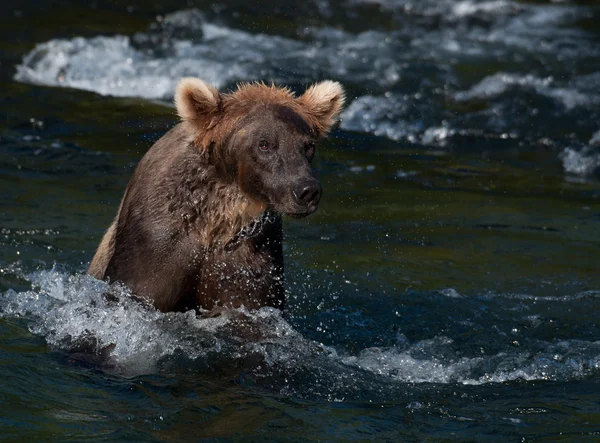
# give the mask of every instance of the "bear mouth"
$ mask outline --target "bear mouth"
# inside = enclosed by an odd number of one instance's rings
[[[312,214],[318,209],[318,205],[313,205],[315,206],[305,207],[301,208],[301,210],[295,211],[282,211],[282,214],[291,217],[289,218],[300,219],[307,217]]]
[[[309,204],[302,204],[305,202],[300,202],[293,198],[286,196],[287,198],[280,199],[276,198],[271,198],[269,203],[267,204],[267,208],[285,216],[295,219],[302,219],[316,212],[319,206],[319,199],[308,203]]]

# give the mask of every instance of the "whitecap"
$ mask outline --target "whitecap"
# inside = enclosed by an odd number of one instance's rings
[[[273,365],[297,352],[314,353],[326,349],[321,345],[304,340],[282,317],[278,309],[266,308],[251,313],[243,308],[212,318],[198,317],[195,311],[163,313],[146,304],[135,301],[126,287],[96,280],[92,276],[77,274],[72,275],[54,269],[47,271],[40,271],[25,275],[32,285],[32,290],[21,292],[9,290],[0,296],[0,317],[22,317],[29,320],[31,332],[43,336],[52,348],[65,351],[104,355],[107,362],[127,373],[137,374],[156,371],[160,360],[179,354],[190,360],[208,360],[210,355],[219,354],[230,362],[258,352],[268,365]],[[292,340],[295,346],[287,345]]]
[[[444,120],[440,114],[420,94],[412,95],[390,94],[382,96],[365,95],[353,101],[341,115],[341,125],[343,129],[360,132],[366,132],[396,140],[403,140],[428,146],[445,147],[457,132],[448,121]]]
[[[344,129],[362,132],[368,132],[378,136],[383,136],[395,140],[405,139],[411,141],[415,141],[417,137],[424,129],[423,122],[415,118],[412,100],[407,96],[395,94],[388,94],[384,96],[365,95],[353,101],[343,112],[341,116],[342,122],[340,126]]]
[[[520,380],[528,381],[541,380],[567,380],[583,378],[596,373],[600,368],[600,342],[572,340],[538,344],[539,350],[535,351],[525,350],[504,351],[496,354],[467,357],[452,349],[452,339],[441,336],[430,340],[420,340],[409,346],[384,348],[377,347],[364,349],[356,356],[344,357],[344,363],[405,383],[429,383],[477,385],[510,382]]]
[[[451,12],[455,17],[460,18],[473,15],[478,13],[495,14],[504,14],[515,11],[516,3],[504,0],[500,0],[477,2],[470,0],[464,0],[452,4],[450,8]]]
[[[574,89],[555,86],[555,80],[551,77],[540,78],[529,74],[525,75],[521,75],[513,73],[500,72],[486,77],[466,91],[460,91],[453,94],[456,101],[465,101],[477,99],[488,99],[497,97],[506,92],[512,88],[521,88],[527,90],[532,90],[540,94],[554,99],[564,105],[567,110],[572,109],[578,106],[583,106],[595,104],[599,101],[597,96],[591,95],[583,94]]]
[[[502,15],[514,11],[519,5],[513,1],[503,0],[476,1],[470,0],[463,0],[459,1],[451,0],[424,0],[420,1],[400,0],[351,0],[351,4],[367,4],[374,3],[383,9],[388,10],[408,13],[412,15],[439,16],[448,20],[455,20],[477,14],[482,14]]]
[[[185,10],[169,15],[160,23],[155,24],[146,32],[132,36],[100,36],[89,38],[58,39],[39,44],[24,57],[15,74],[15,80],[29,83],[76,88],[114,96],[134,96],[153,99],[171,99],[179,77],[198,76],[220,88],[239,81],[270,80],[281,83],[309,83],[324,76],[356,82],[371,81],[388,87],[399,79],[398,68],[393,56],[397,51],[396,45],[386,35],[376,31],[369,31],[354,35],[326,28],[306,31],[314,40],[309,42],[259,33],[255,34],[207,22],[198,10]]]
[[[600,54],[600,49],[591,43],[589,35],[574,25],[577,19],[589,17],[589,7],[523,4],[506,0],[475,2],[471,0],[410,2],[383,1],[379,6],[392,9],[400,25],[386,30],[365,30],[354,33],[326,26],[302,28],[296,38],[250,32],[211,22],[197,9],[177,11],[152,24],[147,31],[130,36],[104,36],[52,40],[38,45],[24,57],[14,77],[23,82],[88,90],[104,95],[133,96],[170,101],[179,78],[192,75],[201,77],[220,88],[232,86],[236,81],[269,80],[298,87],[326,77],[339,80],[358,95],[342,114],[342,129],[369,133],[395,140],[446,148],[464,134],[502,139],[502,133],[532,141],[546,136],[543,125],[560,112],[580,113],[592,109],[588,118],[574,114],[574,133],[582,127],[586,131],[600,101],[597,89],[600,79],[597,73],[573,77],[570,65]],[[454,67],[458,63],[501,59],[520,67],[524,57],[538,57],[543,65],[554,66],[558,59],[564,68],[553,69],[551,75],[498,71],[474,84],[463,84]],[[541,99],[529,109],[519,93],[536,93]],[[461,103],[482,100],[495,101],[485,109]],[[458,115],[448,97],[469,111]],[[557,103],[557,109],[543,109],[548,99]],[[525,117],[514,120],[515,107]]]
[[[575,175],[583,178],[600,175],[600,129],[591,136],[587,146],[571,147],[565,148],[559,155],[559,159],[562,161],[563,167],[566,173]]]
[[[560,153],[559,158],[562,162],[565,173],[572,174],[582,177],[590,177],[600,173],[600,152],[592,146],[585,146],[582,148],[576,148],[570,147],[566,148]]]
[[[281,392],[337,398],[360,389],[373,389],[380,391],[392,381],[402,383],[482,384],[524,380],[565,380],[586,377],[600,370],[600,342],[580,340],[532,341],[527,348],[511,347],[493,353],[467,354],[449,337],[442,335],[411,342],[398,330],[396,345],[389,347],[367,347],[355,354],[349,354],[303,337],[276,309],[264,308],[253,313],[242,309],[214,318],[198,317],[194,311],[183,313],[162,313],[142,303],[134,301],[124,287],[105,283],[86,275],[70,274],[53,269],[31,273],[26,276],[32,284],[32,290],[20,292],[9,290],[0,295],[0,317],[8,318],[21,317],[28,320],[31,332],[44,337],[52,348],[71,353],[82,352],[101,355],[113,368],[130,375],[159,371],[162,363],[176,357],[175,364],[193,363],[196,368],[215,366],[234,367],[241,361],[246,361],[245,366],[254,365],[253,376],[275,384]],[[466,299],[454,290],[448,289],[438,293],[447,300]],[[598,297],[597,292],[569,296],[571,301]],[[523,298],[519,295],[499,294],[494,297]],[[368,379],[367,374],[374,374],[378,379]]]

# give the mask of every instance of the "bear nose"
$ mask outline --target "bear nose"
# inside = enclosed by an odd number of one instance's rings
[[[320,201],[322,189],[320,184],[315,180],[307,180],[301,182],[297,184],[293,190],[293,194],[296,201],[299,205],[307,207],[307,208],[316,207]]]

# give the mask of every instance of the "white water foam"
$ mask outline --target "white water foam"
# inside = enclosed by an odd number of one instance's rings
[[[587,33],[575,25],[576,20],[590,18],[590,9],[584,6],[526,4],[507,0],[477,2],[472,0],[411,2],[392,0],[376,3],[390,12],[399,25],[382,31],[369,29],[354,33],[325,26],[299,29],[297,39],[240,30],[208,22],[202,12],[192,9],[175,12],[152,24],[147,31],[130,36],[102,36],[49,41],[38,45],[25,56],[15,75],[18,81],[54,86],[72,87],[115,96],[133,96],[163,100],[171,100],[178,79],[184,76],[199,76],[221,88],[231,86],[238,81],[264,80],[293,85],[306,84],[325,78],[339,80],[358,94],[342,115],[342,128],[425,145],[447,147],[459,135],[499,138],[506,136],[525,137],[528,142],[545,137],[552,123],[536,114],[550,99],[558,105],[551,116],[563,112],[576,122],[573,133],[583,126],[586,132],[600,102],[598,74],[574,75],[587,58],[600,57],[600,50]],[[504,71],[491,74],[474,84],[465,83],[455,64],[496,62],[501,60],[517,69],[531,59],[551,68],[547,75]],[[522,102],[525,94],[539,95],[529,110]],[[476,101],[494,101],[485,110]],[[456,113],[455,105],[467,111]],[[348,8],[355,7],[358,2],[349,2]],[[515,107],[521,116],[515,121]]]
[[[196,74],[220,88],[241,80],[269,79],[283,83],[308,83],[328,76],[347,83],[380,86],[388,89],[402,81],[404,74],[416,60],[430,61],[438,65],[432,75],[445,76],[448,51],[453,57],[488,56],[496,54],[498,50],[509,51],[509,42],[503,41],[503,46],[486,47],[487,42],[497,43],[501,36],[519,37],[526,42],[531,40],[531,32],[539,40],[556,39],[568,32],[564,39],[575,39],[579,48],[590,46],[580,35],[571,35],[574,31],[557,27],[585,14],[578,9],[532,7],[524,8],[527,13],[520,14],[522,8],[505,1],[477,3],[466,1],[462,2],[424,3],[424,9],[418,13],[424,16],[432,15],[459,20],[474,14],[492,15],[496,27],[486,33],[479,28],[459,29],[450,24],[426,32],[417,24],[406,23],[407,29],[384,31],[369,30],[355,34],[327,27],[302,29],[303,41],[266,34],[255,34],[207,22],[202,13],[195,9],[179,11],[168,15],[159,23],[153,24],[148,31],[131,36],[105,36],[53,40],[37,45],[17,68],[15,80],[45,85],[71,87],[93,91],[103,95],[132,96],[156,99],[171,99],[177,79]],[[539,46],[534,42],[525,48],[534,53],[539,52]],[[563,52],[569,45],[561,40],[557,44]]]
[[[506,14],[518,10],[518,5],[513,2],[511,2],[504,0],[486,1],[482,2],[475,2],[471,0],[465,0],[454,3],[451,6],[452,15],[456,17],[465,17],[480,13],[491,14]]]
[[[202,54],[204,47],[194,47],[184,42],[176,42],[173,46],[173,54],[163,60],[154,58],[132,47],[130,38],[125,36],[114,37],[76,38],[69,40],[53,40],[39,45],[24,58],[23,64],[18,67],[15,78],[20,81],[53,86],[71,87],[95,92],[103,95],[124,96],[132,96],[155,99],[167,99],[171,98],[179,78],[192,75],[201,75],[207,81],[219,87],[235,80],[247,77],[251,79],[256,77],[240,63],[219,62],[217,57],[209,53]]]
[[[468,0],[422,0],[417,2],[409,0],[352,0],[351,4],[365,4],[374,3],[385,9],[395,11],[405,11],[412,14],[418,14],[428,16],[444,16],[449,19],[452,19],[469,16],[480,13],[493,14],[502,15],[514,11],[519,5],[513,1],[503,0],[478,1]]]
[[[455,101],[465,101],[477,99],[488,99],[496,97],[508,91],[513,88],[520,88],[526,90],[531,90],[541,95],[554,99],[562,104],[565,108],[569,110],[579,106],[588,106],[600,103],[600,98],[596,95],[591,95],[580,93],[574,89],[553,86],[555,82],[552,77],[541,78],[530,75],[522,75],[500,72],[485,78],[475,85],[466,91],[460,91],[454,94]]]
[[[423,123],[418,120],[410,121],[410,99],[392,93],[385,96],[377,96],[365,95],[353,101],[343,112],[341,116],[341,128],[361,132],[366,132],[396,140],[406,139],[410,141],[416,141],[418,134],[423,131]]]
[[[569,87],[558,86],[552,77],[542,78],[534,76],[500,72],[485,78],[467,90],[452,93],[448,96],[459,103],[474,101],[493,100],[497,102],[481,110],[456,116],[443,111],[434,101],[440,99],[426,96],[420,93],[411,94],[387,93],[381,96],[365,95],[354,100],[342,113],[342,128],[351,131],[366,132],[396,140],[405,140],[409,142],[440,147],[445,147],[455,134],[482,133],[481,126],[485,126],[484,135],[494,138],[518,137],[519,133],[530,133],[531,138],[540,137],[543,133],[521,122],[515,123],[511,116],[507,115],[519,102],[521,95],[514,90],[537,94],[541,97],[550,98],[558,105],[555,113],[594,111],[600,103],[600,94],[587,91],[578,85],[588,85],[596,79],[575,79]],[[568,151],[567,163],[571,166],[564,168],[571,172],[589,175],[595,167],[587,152]],[[535,116],[537,111],[533,107],[525,110]]]
[[[580,149],[574,148],[566,148],[560,153],[559,157],[563,164],[563,167],[566,173],[576,175],[582,177],[591,177],[600,174],[600,150],[594,148],[590,146],[586,146]]]
[[[37,45],[17,68],[15,79],[19,81],[54,86],[72,87],[96,92],[103,95],[132,96],[154,99],[171,99],[178,78],[186,76],[199,76],[218,87],[223,87],[235,82],[266,79],[281,83],[303,82],[308,83],[325,76],[354,81],[372,81],[388,86],[398,79],[397,66],[391,55],[396,51],[382,33],[370,32],[353,35],[331,29],[307,30],[306,36],[311,35],[315,41],[310,43],[266,34],[254,34],[206,22],[198,10],[187,10],[166,16],[160,26],[155,25],[146,33],[137,34],[133,37],[123,36],[85,38],[79,37],[68,40],[53,40]]]
[[[0,296],[0,317],[24,317],[32,320],[30,329],[33,333],[44,336],[50,346],[62,350],[69,351],[82,349],[86,352],[109,355],[111,363],[115,364],[127,372],[142,373],[155,370],[157,364],[162,358],[180,353],[192,360],[205,358],[208,354],[217,352],[232,353],[233,346],[237,357],[255,350],[275,341],[283,345],[292,337],[300,349],[307,344],[281,316],[278,310],[264,308],[252,314],[243,309],[214,318],[199,318],[194,311],[183,313],[162,313],[147,305],[134,301],[126,288],[99,281],[87,275],[71,275],[55,270],[37,272],[26,276],[32,283],[33,290],[18,293],[11,289]],[[263,356],[267,361],[274,361],[274,357],[265,352]],[[245,334],[250,334],[256,341],[243,340]],[[249,322],[255,328],[236,327]]]
[[[448,49],[453,52],[460,48],[463,54],[485,56],[502,54],[513,58],[515,49],[535,54],[546,54],[559,53],[563,56],[571,58],[598,54],[598,48],[590,42],[582,42],[586,35],[584,31],[571,26],[578,20],[593,17],[591,9],[568,5],[555,5],[533,4],[507,0],[476,1],[470,0],[425,0],[416,2],[407,0],[383,0],[375,2],[368,0],[352,0],[352,4],[376,3],[379,7],[391,11],[397,20],[407,27],[441,21],[444,25],[439,30],[433,29],[419,36],[416,41],[424,45],[423,49],[435,51],[439,48]],[[477,26],[463,26],[466,20],[478,19]]]
[[[452,344],[452,340],[446,337],[437,337],[432,340],[419,341],[407,349],[389,348],[371,348],[361,351],[359,355],[343,359],[344,363],[357,366],[377,374],[389,377],[397,381],[413,383],[457,383],[469,385],[478,385],[490,383],[501,383],[519,380],[531,381],[536,380],[565,380],[582,378],[593,374],[600,370],[600,341],[593,342],[585,341],[564,341],[553,344],[547,343],[543,349],[537,352],[525,351],[501,352],[495,355],[483,355],[479,357],[470,357],[450,356],[443,348]],[[426,358],[413,356],[424,352],[432,354]]]
[[[579,147],[567,147],[560,153],[559,157],[563,164],[563,167],[566,173],[575,175],[583,178],[595,176],[600,176],[600,129],[592,135],[587,146]]]
[[[343,112],[341,116],[342,121],[341,128],[348,130],[362,132],[366,132],[396,140],[405,140],[410,142],[439,147],[444,147],[457,131],[449,125],[448,121],[441,118],[424,100],[410,96],[390,93],[383,96],[373,96],[369,95],[363,96],[352,102]],[[432,126],[427,126],[432,123],[440,123]]]
[[[72,275],[54,270],[33,273],[27,276],[34,289],[19,293],[11,289],[0,296],[0,318],[23,317],[30,321],[30,331],[43,336],[51,347],[68,352],[87,352],[104,354],[111,363],[127,373],[137,374],[156,371],[160,360],[177,354],[191,361],[203,361],[208,365],[213,358],[232,366],[236,360],[256,356],[269,368],[278,368],[287,374],[306,371],[341,380],[336,387],[340,392],[359,383],[357,369],[380,376],[383,384],[393,381],[404,383],[451,383],[474,384],[499,383],[516,380],[563,380],[586,377],[600,370],[600,341],[558,340],[551,343],[538,341],[528,349],[512,348],[493,354],[465,356],[450,338],[442,335],[412,343],[399,331],[396,345],[388,348],[376,347],[365,348],[356,355],[346,355],[321,344],[304,338],[275,309],[262,309],[253,313],[242,310],[215,318],[200,318],[192,311],[185,313],[161,313],[130,298],[126,289],[98,281],[86,275]],[[441,296],[452,298],[464,298],[453,290],[446,290]],[[587,299],[599,295],[585,293],[580,298]],[[563,302],[579,300],[576,294]],[[511,299],[510,295],[493,297]]]

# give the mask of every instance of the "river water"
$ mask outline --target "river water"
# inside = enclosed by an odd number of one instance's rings
[[[600,7],[595,1],[431,0],[325,0],[256,4],[145,0],[92,2],[91,6],[59,0],[0,5],[0,425],[4,439],[184,441],[206,439],[301,441],[597,441],[600,437],[600,28]],[[288,311],[263,310],[204,320],[190,313],[161,314],[130,300],[125,287],[109,287],[84,273],[139,158],[177,121],[170,101],[179,77],[197,75],[226,90],[239,81],[273,80],[299,90],[322,78],[341,81],[349,93],[341,125],[318,150],[315,164],[325,192],[319,211],[308,219],[284,221]],[[109,288],[116,300],[101,297]]]

